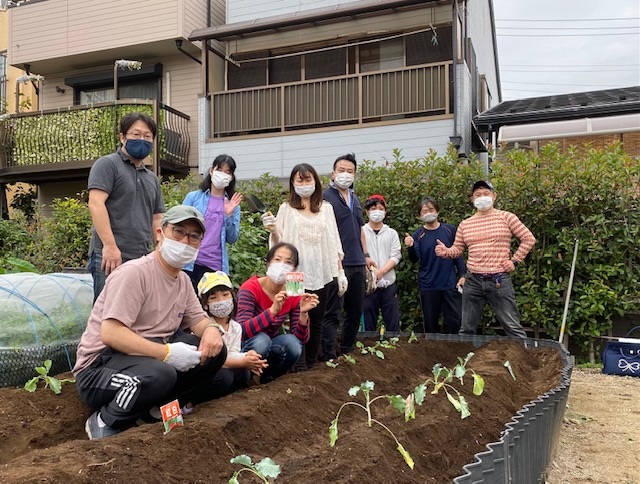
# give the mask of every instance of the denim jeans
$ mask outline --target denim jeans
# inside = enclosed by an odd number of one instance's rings
[[[266,359],[269,366],[264,370],[261,380],[263,383],[271,381],[287,373],[299,359],[302,352],[303,345],[295,335],[291,334],[278,335],[272,339],[265,333],[261,332],[242,343],[242,352],[253,350]]]
[[[90,256],[87,266],[87,270],[91,273],[93,279],[94,301],[95,302],[104,287],[106,280],[105,272],[101,269],[102,259],[102,254],[101,250],[94,250]],[[122,263],[126,262],[132,259],[122,257]]]
[[[481,276],[476,274],[468,274],[463,288],[462,303],[462,326],[459,334],[476,334],[478,325],[481,319],[484,306],[488,302],[493,311],[496,318],[503,328],[507,336],[526,338],[526,333],[520,323],[520,315],[516,305],[515,294],[510,276],[505,273],[500,275],[500,287],[497,287],[496,277]]]
[[[377,289],[372,293],[365,296],[363,307],[365,331],[376,331],[378,315],[381,310],[386,332],[397,332],[400,330],[399,325],[400,320],[399,305],[397,297],[398,285],[394,283],[387,287]]]
[[[439,322],[440,314],[442,314],[445,324],[445,333],[450,334],[458,334],[461,327],[461,296],[457,289],[452,289],[437,291],[421,291],[420,295],[423,317],[424,331],[430,333],[435,333],[440,332]]]

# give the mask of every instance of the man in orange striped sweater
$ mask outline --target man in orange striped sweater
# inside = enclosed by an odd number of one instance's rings
[[[477,209],[476,213],[459,224],[453,245],[448,248],[439,239],[436,243],[436,255],[447,258],[458,258],[468,248],[467,273],[463,289],[461,334],[476,334],[485,304],[488,302],[507,336],[525,338],[526,334],[520,322],[520,315],[516,305],[515,295],[511,279],[509,274],[521,263],[533,247],[536,240],[533,234],[513,213],[497,209],[493,206],[497,196],[493,187],[488,181],[480,180],[473,184],[471,201]],[[514,235],[520,242],[515,254],[511,255],[511,240]]]

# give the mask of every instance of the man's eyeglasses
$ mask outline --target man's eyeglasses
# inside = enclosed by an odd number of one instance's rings
[[[193,232],[189,233],[183,227],[176,225],[171,226],[173,236],[175,240],[181,241],[186,237],[188,237],[188,244],[194,246],[198,246],[201,242],[204,236],[200,233]]]
[[[148,133],[144,134],[136,131],[132,131],[125,134],[131,139],[144,139],[144,140],[152,142],[154,138],[152,134]]]

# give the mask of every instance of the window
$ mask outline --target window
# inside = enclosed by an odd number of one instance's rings
[[[398,38],[389,40],[360,45],[360,72],[369,72],[390,69],[402,68],[405,64],[404,53],[404,38]]]
[[[7,89],[6,86],[7,80],[6,76],[7,72],[7,57],[5,52],[0,53],[0,113],[6,112],[7,106],[7,102],[6,93]]]
[[[301,56],[292,56],[290,57],[277,58],[269,60],[269,84],[279,84],[283,83],[296,82],[301,80]]]
[[[125,99],[133,98],[143,100],[162,100],[162,64],[158,63],[150,65],[143,65],[141,69],[136,71],[118,71],[118,99]],[[113,68],[105,71],[65,78],[64,83],[74,89],[74,105],[83,104],[110,102],[114,100],[114,87]]]
[[[267,85],[267,60],[251,60],[254,59],[261,59],[268,56],[268,52],[264,51],[260,51],[237,58],[240,68],[232,63],[227,63],[228,90],[241,89],[251,87]]]
[[[406,37],[407,66],[449,61],[452,60],[452,29],[450,25],[443,27],[437,27],[435,34],[431,31],[420,32]]]
[[[137,98],[136,99],[158,99],[158,81],[147,81],[145,82],[134,82],[118,83],[119,99]],[[100,88],[82,88],[78,89],[79,100],[79,104],[86,104],[114,101],[114,93],[113,86]]]
[[[357,41],[350,45],[314,51],[317,46],[308,46],[309,51],[287,57],[275,57],[285,52],[281,50],[273,51],[262,51],[234,56],[241,67],[227,63],[227,89],[231,90],[343,76],[350,74],[364,73],[404,68],[402,67],[448,61],[452,61],[452,26],[448,25],[435,28],[435,32],[431,30],[390,39],[358,44]]]
[[[346,74],[346,48],[341,48],[305,54],[305,80],[342,76]]]

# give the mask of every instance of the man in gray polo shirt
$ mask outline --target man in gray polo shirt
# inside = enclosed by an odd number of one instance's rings
[[[150,154],[157,131],[156,123],[147,115],[140,113],[129,113],[123,117],[120,123],[120,140],[122,147],[112,154],[99,158],[91,168],[88,181],[89,197],[89,208],[93,223],[89,251],[88,269],[94,278],[94,302],[104,287],[106,277],[122,263],[146,255],[152,248],[154,230],[160,227],[160,222],[165,209],[158,177],[144,166],[144,160]]]

